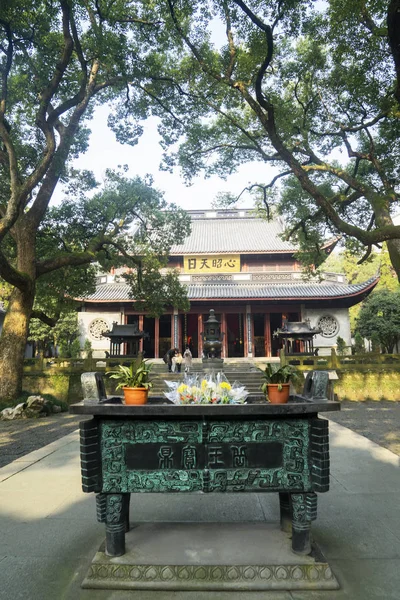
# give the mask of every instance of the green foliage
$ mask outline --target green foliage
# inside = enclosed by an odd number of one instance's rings
[[[139,387],[148,389],[152,387],[152,384],[149,378],[149,376],[153,363],[149,363],[140,356],[138,356],[130,365],[129,367],[124,365],[119,365],[117,369],[109,372],[107,376],[118,381],[116,389],[120,389],[126,387]]]
[[[299,381],[302,377],[300,372],[292,365],[288,365],[280,366],[277,364],[268,363],[265,368],[266,369],[262,370],[262,375],[265,380],[265,383],[263,383],[261,388],[263,393],[267,393],[267,388],[268,384],[278,384],[278,389],[279,391],[283,388],[281,384],[288,383],[292,381],[295,383]]]
[[[76,358],[80,357],[81,350],[79,338],[75,338],[70,345],[70,352],[71,358]]]
[[[165,313],[166,308],[172,306],[188,312],[190,306],[188,301],[186,288],[180,284],[177,270],[160,271],[165,268],[167,263],[166,256],[163,260],[153,255],[148,254],[142,257],[140,264],[133,272],[125,274],[124,277],[130,286],[130,290],[131,296],[134,301],[135,309],[139,311],[146,311],[150,316],[158,317]]]
[[[357,328],[359,335],[371,340],[373,335],[375,340],[379,339],[380,343],[387,353],[391,354],[400,337],[400,291],[393,291],[381,290],[371,294],[363,304],[357,322]]]
[[[364,339],[360,332],[358,331],[357,331],[354,337],[354,344],[353,349],[355,354],[361,354],[365,352],[365,346]]]
[[[317,267],[326,258],[322,247],[327,238],[342,236],[368,253],[375,244],[387,241],[395,273],[400,274],[400,251],[396,240],[400,239],[400,226],[393,223],[392,216],[398,211],[400,175],[400,55],[398,51],[398,24],[393,2],[294,1],[234,2],[211,1],[206,11],[201,0],[182,0],[178,3],[169,2],[168,22],[172,24],[171,37],[180,49],[174,61],[164,63],[165,81],[153,82],[153,90],[174,96],[174,121],[168,113],[160,114],[165,152],[165,169],[179,164],[188,181],[202,172],[226,177],[247,161],[260,161],[260,178],[245,189],[250,192],[259,191],[257,203],[265,213],[276,207],[286,217],[288,237],[299,244],[303,260]],[[225,41],[218,45],[211,42],[215,21],[226,34]],[[237,199],[224,197],[223,203],[234,203]],[[275,168],[271,180],[267,177],[271,165]]]
[[[382,255],[381,253],[372,252],[368,259],[361,264],[358,264],[364,253],[356,252],[351,248],[346,248],[340,252],[332,252],[324,263],[324,271],[340,273],[344,273],[349,284],[353,284],[362,283],[377,275],[380,270]]]
[[[168,208],[160,193],[152,188],[151,181],[124,179],[120,173],[109,173],[102,192],[91,172],[76,170],[71,162],[87,149],[90,133],[89,125],[97,105],[110,108],[108,123],[121,143],[136,144],[143,130],[141,121],[151,114],[167,113],[166,124],[177,122],[173,114],[175,99],[152,87],[151,82],[164,81],[163,65],[175,62],[175,43],[170,34],[163,4],[145,0],[104,2],[75,0],[59,2],[1,1],[0,16],[0,276],[11,288],[9,311],[21,306],[18,343],[12,343],[17,334],[5,320],[0,347],[0,390],[9,396],[17,396],[22,378],[23,354],[32,305],[36,301],[32,315],[53,325],[71,299],[84,296],[94,289],[95,269],[89,266],[98,263],[104,268],[122,263],[135,269],[144,250],[151,247],[156,256],[164,256],[172,243],[181,241],[188,229],[187,219],[175,206]],[[60,183],[65,186],[67,197],[61,204],[49,208],[54,191]],[[139,234],[133,243],[132,232],[135,228]],[[14,353],[5,351],[12,344]]]
[[[93,349],[91,341],[89,339],[85,339],[83,350],[85,353],[85,357],[91,359],[93,355]]]
[[[30,323],[29,340],[35,342],[40,354],[53,355],[54,350],[58,347],[60,356],[67,358],[72,356],[72,345],[75,353],[80,350],[78,337],[79,333],[77,311],[71,310],[62,314],[54,327],[49,326],[38,319],[32,319]]]
[[[337,352],[339,356],[344,356],[346,353],[346,343],[344,339],[342,337],[338,336],[337,335],[336,344],[337,348]]]
[[[380,351],[380,343],[379,334],[375,331],[373,331],[371,335],[370,342],[371,340],[371,351],[374,353],[379,353]]]
[[[324,271],[330,271],[345,274],[347,281],[351,284],[362,283],[376,276],[379,272],[379,280],[375,290],[385,289],[393,291],[400,289],[396,274],[391,264],[386,244],[383,244],[381,252],[372,252],[368,258],[359,265],[359,262],[363,255],[360,249],[356,250],[353,245],[340,252],[332,252],[324,263],[323,267]],[[360,303],[350,308],[350,321],[351,331],[354,333],[356,329],[356,324],[362,305]]]

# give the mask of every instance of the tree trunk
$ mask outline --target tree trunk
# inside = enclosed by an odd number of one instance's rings
[[[393,239],[387,241],[387,246],[391,262],[394,269],[397,275],[397,276],[400,283],[400,239]]]
[[[22,390],[23,368],[24,355],[28,336],[28,328],[34,300],[34,295],[33,291],[25,292],[21,292],[18,288],[14,288],[4,322],[0,342],[0,399],[15,400],[20,394]]]
[[[387,247],[391,263],[396,273],[399,283],[400,281],[400,239],[388,239],[387,242]],[[374,210],[376,223],[378,227],[393,225],[392,215],[390,214],[389,205],[375,204],[372,205]]]
[[[0,340],[0,399],[15,400],[20,394],[22,390],[23,369],[25,350],[28,337],[29,327],[35,296],[36,265],[35,256],[35,237],[36,231],[26,223],[25,219],[21,217],[21,222],[14,227],[14,237],[17,247],[17,254],[16,269],[25,279],[24,285],[13,289],[4,322]],[[14,284],[13,280],[8,283]]]

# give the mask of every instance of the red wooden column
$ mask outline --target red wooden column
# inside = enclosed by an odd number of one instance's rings
[[[272,354],[271,339],[270,318],[270,313],[265,313],[264,318],[264,338],[265,356],[271,356]]]
[[[248,356],[249,345],[248,344],[248,329],[247,314],[245,310],[240,316],[239,314],[239,318],[242,318],[243,326],[243,356],[246,357]]]
[[[155,319],[155,326],[154,330],[155,334],[155,348],[154,350],[155,358],[159,358],[159,319],[157,316]]]
[[[226,358],[228,353],[227,344],[227,333],[226,318],[226,314],[223,312],[221,315],[221,333],[224,333],[223,337],[222,352],[221,354],[222,358]]]
[[[245,341],[244,348],[244,356],[250,358],[254,357],[254,331],[252,310],[251,309],[251,305],[246,305],[246,309],[244,315],[244,343]]]
[[[201,334],[203,330],[203,324],[202,313],[198,314],[198,357],[200,358],[202,357],[203,345]]]
[[[143,331],[144,321],[144,315],[139,315],[138,318],[138,327],[139,331]],[[141,338],[139,342],[139,351],[142,352],[143,352],[143,338]]]
[[[171,347],[176,348],[181,348],[180,337],[180,327],[178,311],[177,309],[174,309],[172,314],[171,317]]]

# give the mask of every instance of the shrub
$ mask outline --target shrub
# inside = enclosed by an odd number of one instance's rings
[[[336,342],[338,356],[344,356],[346,353],[346,343],[344,339],[342,337],[338,336]]]
[[[365,345],[364,340],[360,333],[356,332],[354,339],[354,344],[353,348],[355,354],[360,354],[365,352]]]
[[[379,353],[381,348],[380,343],[379,335],[375,330],[372,334],[370,339],[371,343],[371,351],[375,353]]]

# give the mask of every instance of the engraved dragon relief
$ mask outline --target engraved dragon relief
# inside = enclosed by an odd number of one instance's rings
[[[121,434],[124,442],[137,443],[155,443],[159,442],[163,443],[180,442],[194,443],[200,441],[201,437],[201,422],[161,421],[159,422],[155,421],[153,422],[129,422],[119,426],[121,429]]]
[[[200,471],[187,471],[175,470],[162,472],[158,471],[133,471],[128,474],[128,484],[130,492],[187,492],[202,491],[202,479]]]
[[[227,442],[282,441],[282,424],[278,421],[271,422],[269,421],[246,421],[242,422],[234,421],[224,421],[223,423],[219,422],[210,422],[208,435],[210,442]]]

